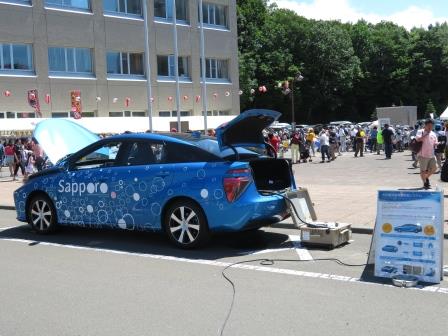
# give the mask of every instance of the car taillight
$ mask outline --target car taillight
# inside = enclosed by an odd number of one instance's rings
[[[233,202],[238,199],[240,195],[244,192],[251,181],[250,170],[248,169],[234,169],[227,172],[228,175],[244,175],[242,176],[237,176],[225,177],[223,181],[224,189],[228,201]]]

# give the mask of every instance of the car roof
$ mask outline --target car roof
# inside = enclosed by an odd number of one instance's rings
[[[149,140],[164,141],[168,141],[185,144],[191,144],[198,140],[209,139],[216,140],[216,138],[207,136],[201,135],[197,132],[189,133],[172,133],[166,132],[168,133],[126,133],[118,135],[110,136],[105,139],[112,140]]]

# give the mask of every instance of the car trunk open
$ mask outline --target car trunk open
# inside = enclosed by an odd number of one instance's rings
[[[291,175],[291,169],[290,165],[288,161],[284,159],[273,159],[265,158],[261,159],[250,160],[249,164],[252,170],[254,180],[257,190],[276,191],[280,191],[291,187],[292,180]]]

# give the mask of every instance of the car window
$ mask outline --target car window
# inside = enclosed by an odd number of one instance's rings
[[[100,146],[102,147],[97,147],[87,154],[83,156],[76,161],[74,165],[75,169],[86,169],[104,167],[115,166],[117,162],[117,158],[119,151],[121,147],[121,142],[111,142]]]
[[[130,166],[141,165],[165,163],[166,147],[164,143],[155,143],[148,141],[137,141],[132,144],[129,151],[129,154],[125,163],[126,165]]]
[[[176,143],[167,142],[167,149],[166,162],[169,163],[199,162],[211,162],[220,160],[216,156],[196,146],[192,145],[187,145]]]

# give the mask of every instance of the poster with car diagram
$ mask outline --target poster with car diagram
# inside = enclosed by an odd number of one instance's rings
[[[375,252],[375,276],[391,278],[396,275],[415,275],[421,282],[439,283],[442,277],[443,229],[443,202],[444,196],[443,191],[419,191],[382,190],[378,192],[377,217],[374,234]]]

